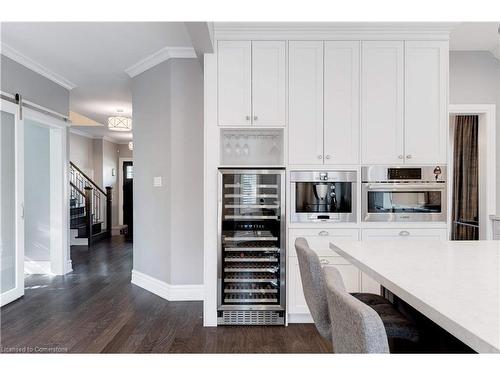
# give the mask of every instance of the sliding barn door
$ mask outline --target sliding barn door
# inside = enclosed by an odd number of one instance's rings
[[[1,103],[0,134],[0,208],[0,272],[1,276],[0,285],[0,306],[7,304],[24,295],[24,173],[23,124],[17,105],[2,99]]]

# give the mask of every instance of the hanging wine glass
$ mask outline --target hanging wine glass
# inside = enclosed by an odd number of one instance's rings
[[[239,143],[239,136],[236,136],[236,143],[234,148],[235,154],[236,156],[240,156],[241,153],[241,149]]]
[[[227,155],[231,155],[232,151],[232,148],[230,142],[230,136],[226,136],[225,139],[226,139],[225,148],[225,152]]]
[[[248,156],[249,154],[248,137],[248,135],[246,135],[242,138],[244,138],[244,143],[242,151],[243,151],[243,155]]]

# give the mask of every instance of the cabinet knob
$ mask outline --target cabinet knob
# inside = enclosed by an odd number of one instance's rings
[[[259,119],[257,118],[259,117],[255,116],[253,118],[255,121]]]
[[[413,157],[411,156],[413,155],[410,154],[406,155],[407,160],[408,159],[411,159]]]
[[[405,230],[403,230],[399,232],[399,236],[409,236],[410,234],[410,232]]]
[[[244,117],[246,118],[246,121],[250,121],[251,117],[249,116]]]
[[[330,155],[326,155],[326,159],[330,159],[332,157]]]
[[[325,259],[321,259],[320,261],[320,265],[321,264],[325,265],[330,264],[329,260]]]
[[[324,157],[322,155],[318,155],[318,159],[322,159]]]
[[[328,236],[329,234],[329,232],[327,231],[321,231],[317,234],[319,234],[319,236]]]
[[[403,159],[403,155],[399,155],[398,157],[399,159]]]

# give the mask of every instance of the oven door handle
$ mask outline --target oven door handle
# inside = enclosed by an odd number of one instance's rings
[[[396,191],[406,190],[437,191],[441,191],[446,188],[446,184],[442,183],[433,183],[411,184],[402,183],[400,184],[373,184],[367,183],[365,185],[367,190],[373,190]]]

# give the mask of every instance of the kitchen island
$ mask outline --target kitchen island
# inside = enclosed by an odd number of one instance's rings
[[[439,241],[435,240],[393,241],[357,241],[338,240],[330,243],[330,248],[350,262],[421,313],[479,353],[500,353],[500,241]]]

